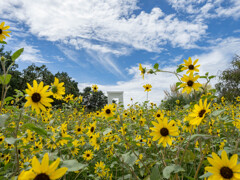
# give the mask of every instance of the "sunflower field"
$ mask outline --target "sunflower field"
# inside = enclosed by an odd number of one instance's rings
[[[141,104],[137,103],[125,107],[120,104],[108,104],[101,111],[89,112],[81,105],[82,97],[74,97],[70,94],[65,94],[65,85],[56,78],[52,84],[46,85],[42,82],[35,81],[27,83],[28,88],[23,92],[18,90],[10,97],[6,97],[6,93],[10,87],[11,76],[5,68],[6,61],[12,61],[11,66],[24,50],[23,48],[12,54],[11,60],[0,57],[4,73],[0,75],[0,81],[2,88],[0,112],[0,179],[25,180],[50,180],[61,179],[65,180],[92,179],[102,179],[125,180],[129,179],[160,180],[168,179],[175,180],[193,180],[197,179],[222,180],[240,180],[240,164],[238,160],[240,153],[240,103],[240,97],[235,97],[236,102],[228,102],[222,97],[220,102],[217,101],[216,90],[207,88],[209,83],[213,77],[207,74],[200,76],[198,60],[193,61],[190,57],[173,72],[162,71],[156,63],[152,69],[148,69],[139,64],[139,69],[143,79],[146,74],[171,73],[176,76],[176,86],[183,93],[194,96],[193,101],[186,105],[181,105],[181,101],[177,100],[173,110],[167,110],[147,101]],[[8,44],[4,41],[10,31],[5,31],[10,27],[1,22],[0,29],[0,41],[4,44]],[[62,108],[56,108],[50,104],[56,99],[64,100]],[[147,94],[151,92],[152,85],[146,84],[144,88]],[[93,84],[92,88],[94,92],[98,92],[98,86]],[[200,84],[199,79],[206,82]],[[200,98],[197,93],[201,94]]]

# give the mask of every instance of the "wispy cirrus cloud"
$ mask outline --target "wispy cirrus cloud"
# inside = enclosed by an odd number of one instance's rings
[[[226,1],[222,0],[167,0],[172,7],[177,11],[182,13],[186,13],[193,16],[188,16],[191,18],[195,20],[196,21],[203,21],[206,19],[212,18],[227,17],[231,17],[237,20],[238,19],[240,18],[240,1],[238,0],[230,0]]]

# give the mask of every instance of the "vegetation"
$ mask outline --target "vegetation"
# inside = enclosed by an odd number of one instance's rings
[[[240,96],[240,56],[238,55],[236,55],[233,59],[231,63],[231,67],[228,69],[222,72],[220,76],[219,77],[219,81],[216,85],[216,88],[219,94],[219,97],[224,97],[229,101],[235,101],[235,97]]]

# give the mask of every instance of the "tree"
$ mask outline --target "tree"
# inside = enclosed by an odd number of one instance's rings
[[[83,105],[84,105],[88,111],[94,111],[101,110],[107,103],[107,98],[103,93],[102,91],[93,92],[91,88],[92,87],[86,87],[81,94],[81,96],[83,96],[82,106]]]
[[[43,81],[44,85],[52,85],[50,84],[54,82],[54,75],[47,69],[46,65],[43,65],[39,67],[34,64],[31,65],[27,67],[27,68],[23,70],[23,84],[24,88],[27,88],[27,83],[32,84],[33,80],[37,80],[39,84],[39,82]]]
[[[215,86],[219,94],[219,98],[220,97],[224,96],[226,100],[233,101],[234,101],[237,96],[240,96],[240,56],[236,54],[231,63],[231,67],[228,69],[222,72],[219,78],[219,84],[218,82]]]

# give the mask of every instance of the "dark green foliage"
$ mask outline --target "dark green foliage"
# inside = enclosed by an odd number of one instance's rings
[[[84,105],[85,106],[87,111],[94,111],[102,109],[107,103],[107,98],[103,93],[102,91],[94,92],[91,90],[91,87],[87,87],[82,91],[84,92],[80,93],[83,98],[82,105]]]
[[[27,67],[27,68],[23,70],[23,85],[22,83],[23,89],[25,89],[27,88],[27,84],[28,82],[31,86],[33,82],[33,80],[37,80],[39,84],[42,80],[45,86],[46,85],[52,85],[50,84],[54,82],[54,75],[49,71],[45,65],[43,65],[39,67],[34,64],[31,65]]]
[[[231,68],[228,69],[222,72],[219,78],[219,84],[218,82],[215,86],[219,94],[219,98],[220,97],[224,96],[226,100],[230,101],[234,101],[237,96],[240,96],[240,56],[238,55],[236,55],[233,59],[231,63]]]
[[[196,92],[194,93],[196,94],[192,93],[188,95],[184,94],[172,95],[165,98],[166,99],[162,101],[160,105],[161,107],[162,108],[166,110],[174,110],[176,107],[177,106],[183,107],[185,105],[190,104],[190,102],[198,101],[197,100],[201,98],[202,92]],[[179,100],[179,104],[176,103],[177,100]]]

